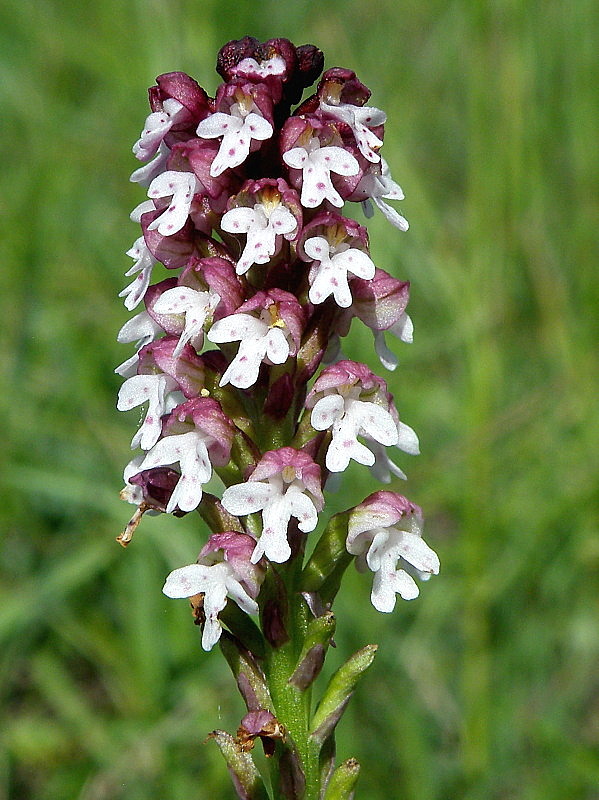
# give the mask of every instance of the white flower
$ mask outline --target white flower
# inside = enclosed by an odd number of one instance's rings
[[[125,297],[124,304],[129,311],[134,309],[142,300],[146,292],[150,282],[153,268],[157,261],[146,246],[143,236],[141,236],[134,243],[132,247],[128,250],[126,254],[135,260],[135,264],[124,274],[128,277],[138,273],[133,282],[126,287],[119,293],[119,297]]]
[[[247,389],[257,381],[261,361],[266,360],[273,364],[284,364],[289,355],[290,349],[287,330],[281,320],[274,320],[268,309],[264,309],[259,318],[245,313],[234,313],[214,323],[206,336],[210,341],[218,344],[227,342],[240,341],[237,354],[222,376],[220,386],[230,383],[238,388]]]
[[[159,314],[171,314],[184,316],[185,322],[179,341],[172,354],[174,358],[178,357],[186,343],[191,340],[196,349],[201,349],[203,342],[203,327],[206,320],[213,312],[220,300],[220,296],[213,291],[198,291],[185,286],[177,286],[163,292],[153,306],[153,311]]]
[[[169,376],[164,374],[150,374],[148,375],[135,375],[127,379],[121,387],[118,396],[117,409],[121,411],[127,411],[148,401],[148,411],[141,426],[133,438],[131,444],[132,449],[139,447],[145,450],[152,448],[161,434],[161,417],[172,409],[179,401],[169,395],[178,388],[177,382]]]
[[[114,369],[115,373],[127,378],[135,374],[137,365],[139,358],[138,353],[141,348],[152,342],[163,329],[150,316],[146,310],[133,317],[124,324],[117,335],[117,341],[123,343],[136,342],[136,351],[133,356]]]
[[[321,204],[325,199],[336,207],[341,208],[345,203],[332,184],[330,172],[346,176],[357,175],[360,166],[354,156],[342,147],[332,146],[321,147],[320,142],[317,137],[312,137],[305,148],[301,147],[293,148],[283,153],[283,161],[290,167],[302,170],[302,183],[301,204],[307,208],[314,208]]]
[[[140,137],[133,146],[133,154],[141,161],[146,161],[154,155],[170,129],[187,110],[182,104],[173,98],[167,98],[162,105],[162,111],[152,113],[147,117]]]
[[[207,433],[195,430],[180,434],[168,435],[159,440],[145,457],[140,467],[140,471],[160,466],[169,466],[179,462],[181,472],[181,476],[173,491],[166,507],[166,512],[171,513],[177,506],[183,511],[193,511],[199,504],[202,497],[202,485],[210,480],[212,473],[212,468],[207,447],[213,440]]]
[[[369,199],[364,202],[364,210],[367,217],[372,216],[372,211],[368,200],[372,200],[390,223],[400,230],[406,232],[409,227],[408,221],[392,207],[383,201],[387,199],[396,200],[404,200],[404,194],[400,186],[392,179],[387,162],[381,156],[381,173],[366,172],[360,182],[358,189],[368,195]]]
[[[316,262],[310,271],[310,283],[309,298],[312,303],[319,304],[325,301],[332,293],[337,304],[344,309],[352,305],[352,297],[348,282],[348,273],[366,280],[372,279],[375,274],[375,265],[367,254],[343,242],[336,246],[331,244],[323,237],[317,236],[306,240],[304,247],[306,254]]]
[[[282,563],[288,560],[291,554],[287,538],[287,532],[289,521],[292,516],[298,520],[298,527],[303,532],[311,532],[317,525],[317,510],[312,500],[305,492],[306,488],[302,481],[297,479],[287,484],[281,474],[276,474],[265,481],[250,481],[227,488],[223,495],[222,504],[226,510],[235,515],[245,515],[262,511],[263,529],[251,558],[251,563],[257,563],[263,555],[273,562]]]
[[[335,393],[326,395],[316,402],[312,410],[311,423],[316,430],[332,429],[332,440],[326,454],[326,466],[332,472],[343,472],[347,467],[351,459],[368,466],[374,465],[375,457],[370,449],[356,440],[360,434],[387,446],[397,444],[399,438],[397,426],[391,414],[380,405],[355,399],[360,391],[360,387],[353,387],[345,396]]]
[[[227,596],[231,597],[243,611],[249,614],[258,614],[258,604],[249,595],[243,587],[233,566],[225,560],[211,565],[193,564],[175,570],[167,577],[163,590],[164,594],[171,598],[185,598],[204,593],[203,606],[205,621],[202,637],[202,646],[205,651],[209,651],[219,639],[222,631],[218,615],[224,608],[227,602]]]
[[[396,356],[388,347],[385,340],[385,334],[390,333],[406,343],[412,343],[413,339],[413,324],[411,319],[407,313],[403,312],[395,324],[385,330],[381,330],[373,331],[374,338],[375,350],[383,367],[391,371],[395,370],[399,362]]]
[[[282,205],[256,203],[253,208],[242,207],[230,209],[222,218],[221,223],[222,230],[232,233],[243,233],[247,234],[246,246],[236,267],[237,274],[244,275],[254,263],[259,264],[267,263],[277,250],[277,236],[293,234],[297,228],[297,221],[291,212]]]
[[[359,556],[358,566],[366,567],[374,573],[371,601],[377,610],[388,613],[394,610],[397,593],[405,600],[415,599],[419,594],[419,589],[414,579],[404,567],[416,572],[420,578],[424,579],[439,572],[439,557],[422,539],[420,518],[415,515],[410,515],[391,526],[383,527],[375,525],[372,529],[360,532],[357,536],[348,536],[347,547],[350,553]]]
[[[230,109],[230,113],[217,112],[201,121],[197,128],[197,135],[202,138],[214,138],[223,137],[217,154],[211,165],[210,172],[211,177],[217,177],[229,168],[233,168],[242,164],[249,154],[252,140],[262,141],[270,138],[274,132],[272,126],[261,114],[257,113],[258,109],[254,103],[242,102],[233,104]]]
[[[379,108],[341,103],[334,105],[321,101],[320,106],[324,112],[344,122],[352,129],[359,149],[366,159],[377,164],[380,160],[379,154],[374,150],[381,147],[383,143],[369,127],[383,125],[387,118],[385,113]]]
[[[166,236],[175,234],[184,226],[188,218],[195,193],[200,191],[202,187],[194,173],[168,170],[152,180],[148,190],[148,196],[153,199],[168,197],[172,198],[168,207],[163,213],[150,223],[148,229],[153,230],[157,229],[159,234]]]

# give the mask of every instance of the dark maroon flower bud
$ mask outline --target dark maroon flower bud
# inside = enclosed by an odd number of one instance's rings
[[[321,72],[324,66],[324,54],[316,46],[309,44],[296,47],[297,62],[298,66],[288,89],[290,103],[295,103],[300,100],[303,90],[312,85]]]
[[[244,59],[253,57],[254,52],[260,43],[255,37],[246,36],[239,40],[233,40],[224,45],[220,50],[217,56],[216,70],[226,82],[234,76],[233,68]]]
[[[335,67],[328,70],[324,73],[317,87],[318,98],[329,104],[334,103],[352,104],[358,106],[363,106],[371,96],[370,90],[358,80],[354,72],[347,69]]]
[[[143,497],[142,501],[146,508],[165,513],[166,507],[174,489],[180,478],[180,474],[169,467],[157,467],[152,469],[144,470],[129,478],[129,483],[140,487]],[[175,516],[183,516],[186,512],[176,509]]]
[[[211,112],[210,103],[208,96],[195,80],[185,73],[181,72],[171,72],[160,75],[156,79],[157,86],[153,86],[148,90],[150,106],[154,112],[162,111],[164,102],[169,99],[174,99],[187,109],[188,114],[182,117],[171,128],[171,132],[195,125]]]

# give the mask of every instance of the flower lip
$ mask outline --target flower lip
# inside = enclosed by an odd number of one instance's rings
[[[263,141],[271,138],[274,132],[272,124],[272,101],[265,88],[258,85],[232,82],[221,86],[218,91],[215,103],[216,112],[201,121],[196,130],[197,136],[208,139],[221,138],[219,150],[210,167],[210,176],[217,177],[227,170],[241,166],[251,151],[258,149]]]

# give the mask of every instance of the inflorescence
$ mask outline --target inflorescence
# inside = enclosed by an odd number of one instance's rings
[[[325,60],[317,47],[276,39],[262,44],[248,37],[222,47],[216,67],[223,80],[213,99],[185,72],[160,75],[149,93],[151,112],[132,151],[143,164],[130,178],[147,189],[147,198],[130,215],[142,232],[128,252],[134,263],[126,274],[134,279],[121,293],[127,310],[143,308],[120,329],[118,341],[136,344],[136,353],[115,370],[125,379],[117,398],[120,411],[144,407],[144,418],[130,445],[141,452],[125,467],[122,497],[138,507],[120,540],[125,545],[145,512],[182,515],[197,509],[211,531],[196,562],[170,573],[163,591],[170,597],[202,598],[203,646],[208,651],[222,635],[221,615],[229,597],[245,614],[258,614],[261,588],[269,569],[302,555],[306,535],[315,529],[325,505],[323,492],[332,475],[343,472],[352,460],[366,466],[383,482],[405,475],[387,454],[390,447],[418,454],[417,434],[401,420],[385,382],[365,365],[342,357],[339,343],[357,317],[373,332],[375,349],[385,369],[396,369],[397,360],[384,341],[386,332],[410,343],[413,328],[406,311],[410,287],[373,264],[366,227],[343,213],[350,203],[361,204],[368,218],[376,207],[401,232],[409,228],[405,218],[388,203],[404,197],[381,154],[386,114],[367,104],[371,93],[349,69],[333,68],[322,73],[315,93],[301,103],[303,93],[321,74]],[[422,538],[422,510],[397,492],[378,490],[327,527],[322,537],[342,537],[343,551],[322,544],[306,569],[306,591],[319,590],[330,601],[339,563],[351,562],[373,573],[372,602],[379,611],[392,611],[397,594],[408,600],[418,595],[417,579],[438,572],[439,560]],[[224,485],[220,498],[203,488],[216,474]],[[167,271],[152,285],[153,273]]]

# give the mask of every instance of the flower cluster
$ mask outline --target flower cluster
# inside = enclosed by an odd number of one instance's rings
[[[388,202],[404,198],[381,155],[386,114],[368,103],[371,92],[346,68],[323,69],[323,54],[315,47],[277,38],[263,44],[250,37],[223,46],[216,67],[223,80],[213,99],[186,73],[161,74],[148,92],[151,111],[132,150],[142,164],[130,178],[147,190],[147,198],[130,215],[142,231],[127,254],[135,261],[127,273],[134,280],[121,292],[126,308],[137,313],[119,330],[118,341],[135,344],[135,353],[115,370],[124,378],[117,401],[120,411],[143,407],[141,423],[130,445],[139,452],[125,468],[123,498],[137,506],[135,525],[145,512],[184,514],[197,509],[212,530],[195,563],[170,573],[163,591],[170,597],[201,597],[204,649],[209,649],[219,640],[228,597],[247,615],[259,612],[261,586],[271,565],[284,564],[302,554],[305,535],[315,530],[325,504],[323,492],[331,474],[343,472],[352,460],[368,467],[383,481],[405,476],[386,453],[390,446],[411,454],[419,452],[416,434],[400,417],[385,382],[363,364],[341,358],[339,342],[355,317],[371,328],[382,365],[393,370],[398,362],[385,343],[385,332],[411,342],[412,326],[406,311],[410,285],[391,276],[372,261],[367,228],[346,214],[359,203],[368,217],[374,204],[397,230],[407,230],[407,221]],[[413,576],[423,578],[438,571],[438,559],[422,539],[421,510],[396,492],[377,492],[346,515],[345,554],[373,573],[372,601],[377,610],[392,611],[396,594],[408,600],[419,593]],[[303,92],[321,76],[315,92],[302,102]],[[133,523],[120,541],[130,540]]]

